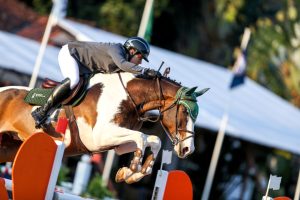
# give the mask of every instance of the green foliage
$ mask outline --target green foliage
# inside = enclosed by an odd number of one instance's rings
[[[98,12],[99,8],[102,6],[105,1],[93,0],[79,0],[73,1],[75,0],[69,0],[68,3],[68,12],[67,16],[70,17],[72,17],[76,19],[81,19],[94,22],[95,23],[99,20],[101,20],[102,19]]]
[[[104,3],[102,7],[100,7],[98,12],[102,19],[98,21],[100,26],[100,27],[104,27],[108,30],[122,35],[126,34],[127,35],[136,35],[139,25],[140,20],[142,15],[143,5],[143,1],[135,1],[133,7],[133,2],[129,2],[121,0],[109,0]]]
[[[69,178],[67,177],[70,171],[70,169],[64,165],[62,165],[59,172],[57,181],[58,185],[61,185],[62,182],[69,181]]]
[[[133,0],[129,1],[121,0],[106,0],[101,7],[98,8],[99,19],[97,22],[98,25],[103,28],[112,32],[117,33],[121,35],[130,36],[137,35],[144,9],[145,4],[145,0]],[[162,9],[164,9],[167,4],[168,0],[163,0],[159,2],[154,1],[154,18],[160,15]]]
[[[300,75],[296,60],[300,58],[300,54],[297,51],[300,45],[300,34],[297,35],[297,31],[300,32],[300,28],[298,28],[297,23],[299,19],[299,14],[298,16],[299,9],[297,10],[295,6],[296,1],[289,0],[291,1],[278,1],[273,7],[269,6],[266,12],[271,14],[265,17],[261,17],[257,19],[256,23],[252,25],[252,41],[249,47],[248,66],[250,77],[272,90],[283,97],[292,101],[296,105],[300,106],[299,98],[300,92]]]
[[[49,14],[51,10],[52,6],[52,0],[33,0],[32,2],[33,6],[38,13],[44,15]]]
[[[102,177],[97,173],[91,180],[89,184],[86,192],[84,196],[89,197],[94,197],[92,198],[98,197],[96,198],[102,199],[106,197],[113,197],[112,193],[104,186],[103,187]]]

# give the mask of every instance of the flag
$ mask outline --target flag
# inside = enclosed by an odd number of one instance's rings
[[[244,79],[246,74],[246,64],[247,66],[246,58],[246,54],[245,50],[239,50],[237,58],[234,64],[233,71],[234,74],[230,85],[230,89],[232,89],[244,83]]]
[[[270,175],[270,179],[269,182],[270,180],[269,186],[270,184],[269,188],[274,190],[278,190],[280,189],[280,185],[281,179],[283,177],[277,177],[276,175],[272,176],[274,175]]]
[[[172,159],[172,151],[164,150],[163,149],[162,160],[162,164],[165,163],[166,164],[170,164]]]

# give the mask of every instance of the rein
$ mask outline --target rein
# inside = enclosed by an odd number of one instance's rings
[[[174,146],[192,137],[194,137],[194,132],[186,129],[179,128],[178,125],[178,117],[179,103],[180,98],[181,100],[182,92],[181,92],[179,96],[170,106],[163,110],[162,110],[160,105],[159,110],[159,116],[155,119],[154,120],[149,117],[144,117],[140,115],[138,109],[137,110],[137,105],[134,101],[130,94],[125,86],[120,73],[118,73],[119,78],[122,85],[125,91],[131,102],[132,102],[139,121],[145,122],[146,121],[152,122],[156,122],[160,121],[160,123],[163,129],[171,141],[172,145]],[[167,129],[162,122],[162,117],[164,112],[175,107],[176,105],[176,113],[175,120],[176,128],[175,133],[173,138],[172,134]],[[159,92],[159,101],[161,102],[163,98],[162,88],[160,83],[160,79],[156,77],[157,84]],[[179,131],[187,132],[192,134],[182,139],[179,139]]]

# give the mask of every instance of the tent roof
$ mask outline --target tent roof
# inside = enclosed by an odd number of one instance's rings
[[[0,64],[1,68],[12,69],[30,75],[32,74],[36,58],[39,50],[40,44],[38,42],[6,32],[0,31],[0,49],[1,55]],[[62,79],[62,76],[60,72],[57,60],[59,49],[55,47],[49,46],[46,49],[41,65],[41,69],[39,75],[39,77],[43,78],[47,77],[56,80]]]
[[[232,75],[230,71],[219,66],[166,50],[151,45],[151,53],[149,57],[150,63],[142,63],[146,66],[157,70],[163,60],[165,62],[164,67],[171,67],[170,77],[179,81],[185,86],[191,87],[197,85],[201,89],[207,87],[211,88],[206,94],[199,98],[199,115],[196,122],[197,125],[211,130],[218,131],[222,117],[226,111],[229,117],[226,134],[249,141],[260,144],[278,148],[290,151],[294,153],[300,154],[300,123],[298,122],[300,118],[300,111],[286,101],[260,86],[250,79],[246,78],[245,84],[230,91],[228,88]],[[38,43],[6,33],[0,32],[0,40],[1,44],[0,49],[1,55],[5,55],[0,62],[1,66],[18,70],[30,74],[33,70],[34,61],[39,48]],[[127,38],[65,19],[62,19],[58,25],[76,36],[78,40],[106,42],[124,42]],[[48,47],[46,53],[40,72],[40,76],[61,79],[57,61],[58,48],[52,47]]]

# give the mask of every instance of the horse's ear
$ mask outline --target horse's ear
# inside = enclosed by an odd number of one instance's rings
[[[190,96],[194,93],[197,88],[197,86],[195,87],[190,88],[186,91],[186,95]]]
[[[211,88],[205,88],[200,91],[195,92],[195,95],[198,97],[202,95],[210,89]]]

